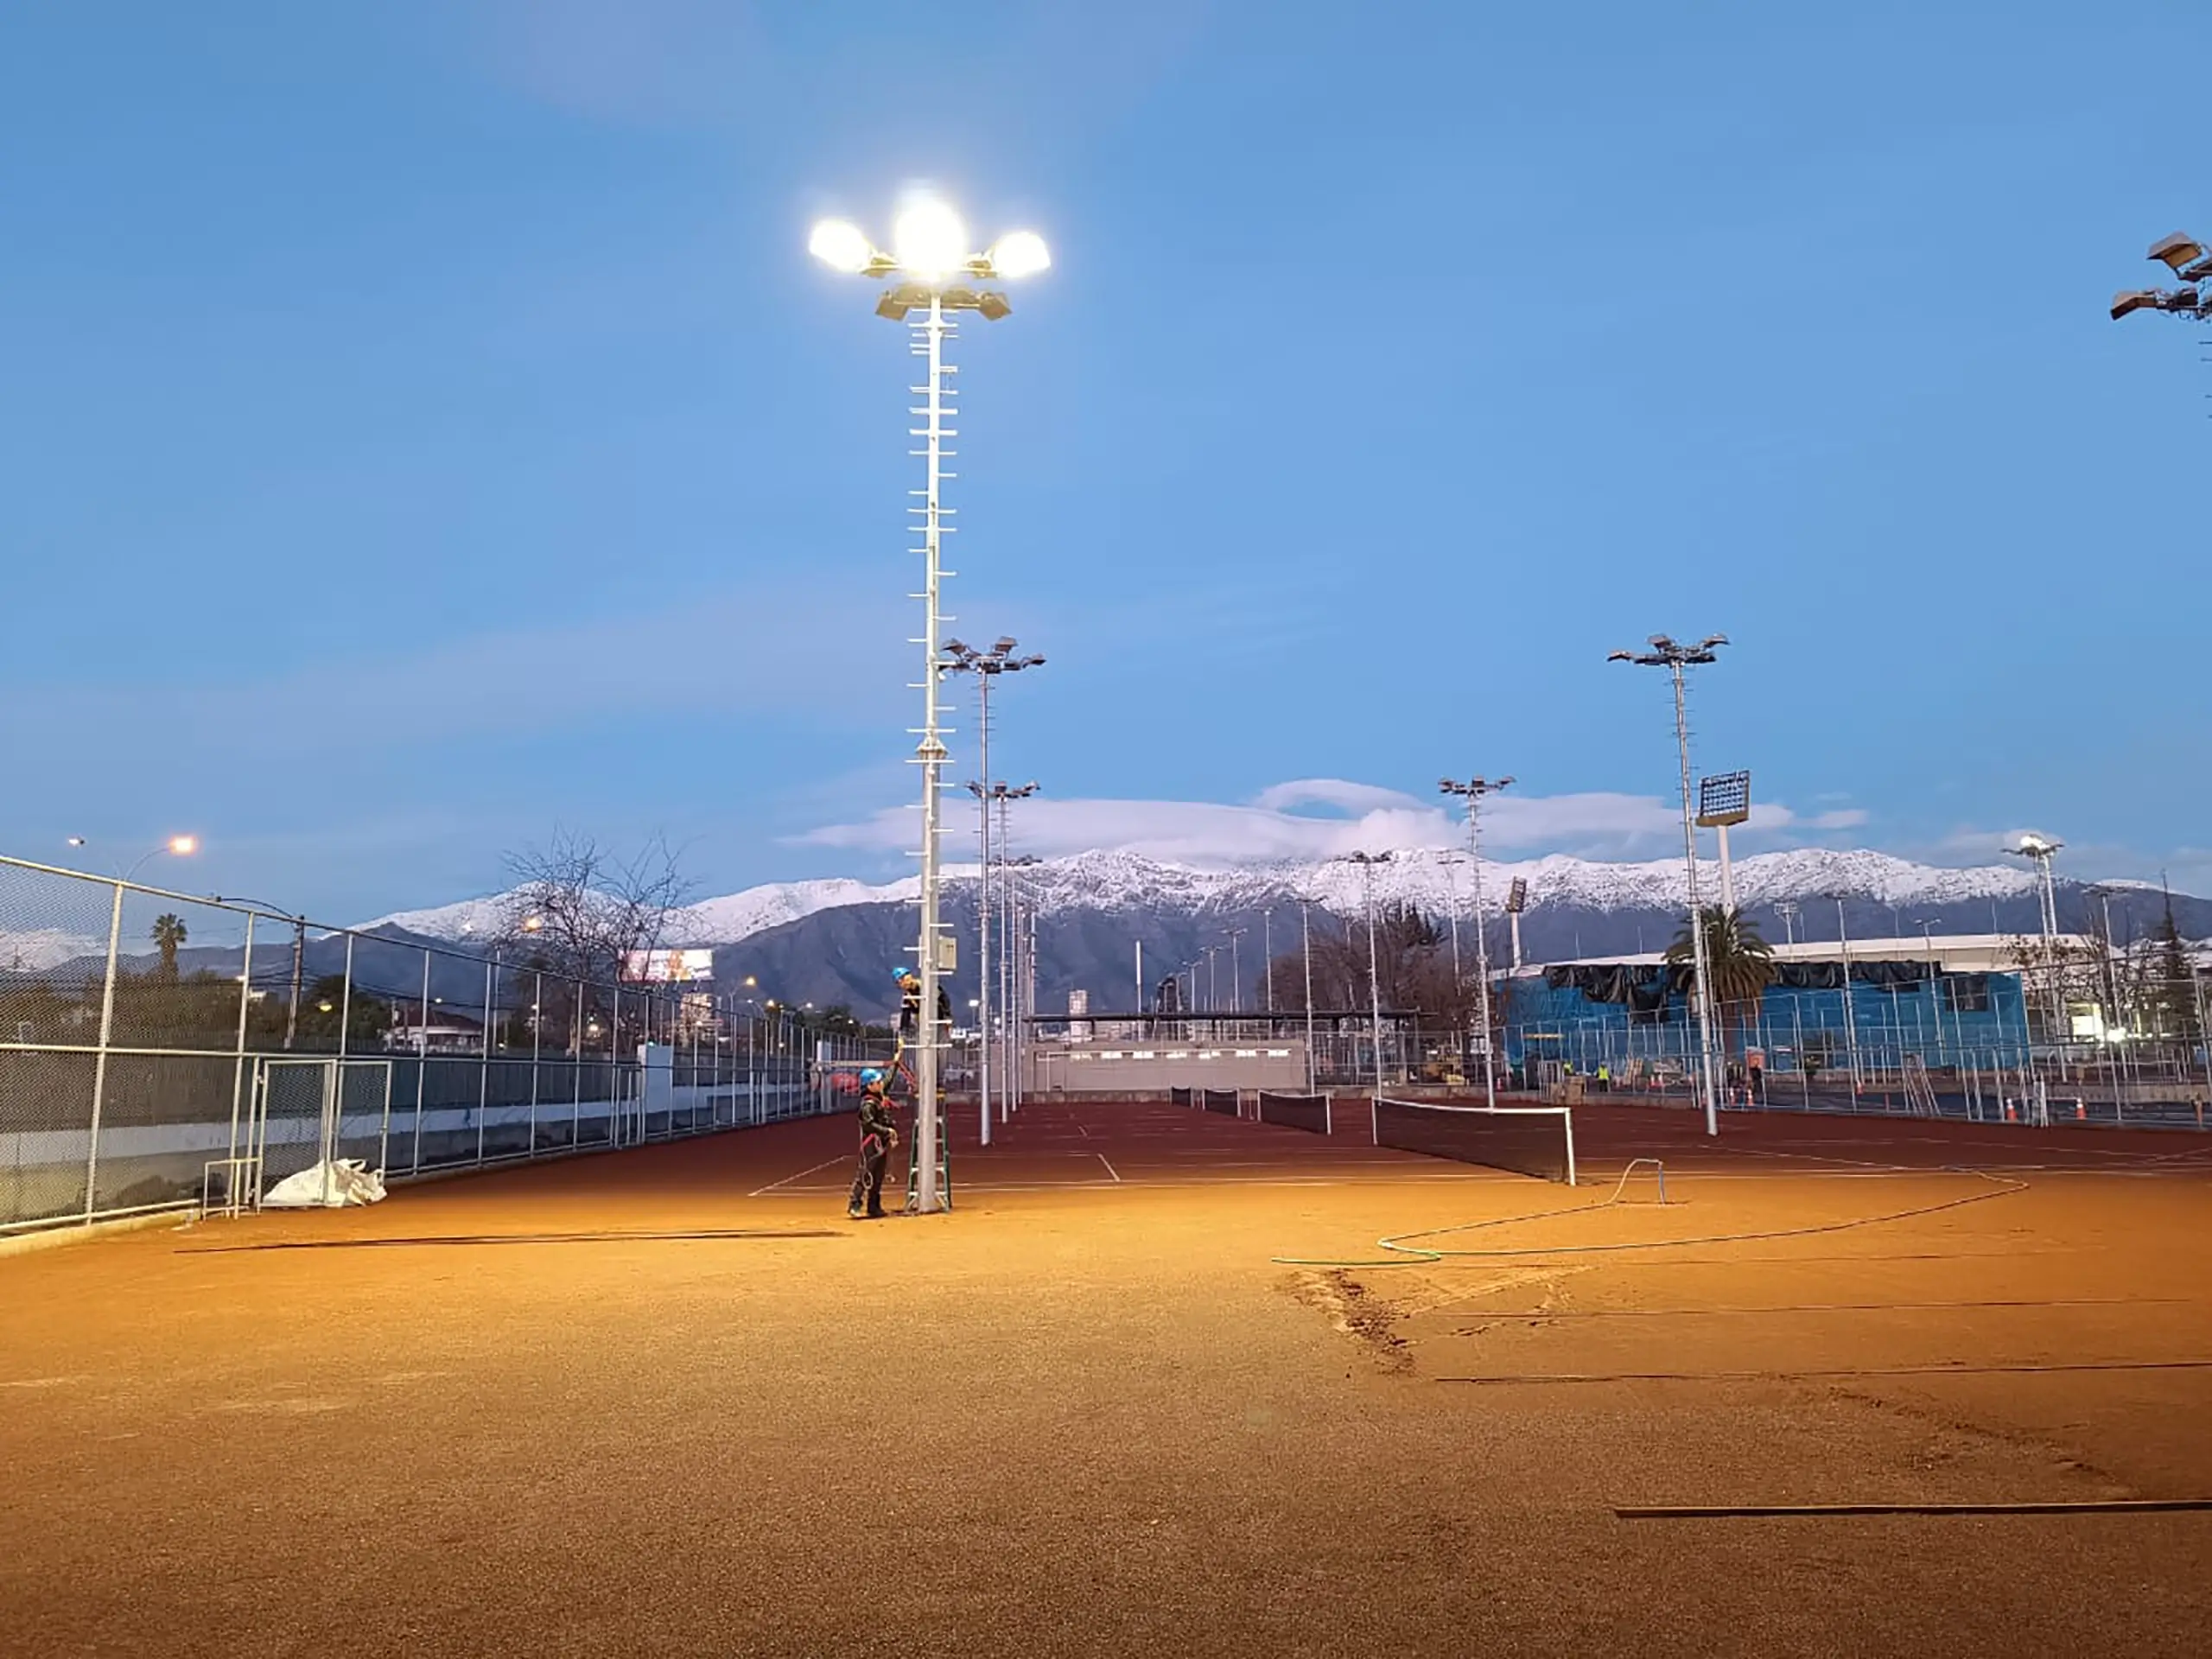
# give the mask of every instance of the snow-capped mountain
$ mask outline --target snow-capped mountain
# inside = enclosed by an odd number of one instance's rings
[[[1093,851],[1023,867],[1019,873],[1027,901],[1039,916],[1171,911],[1197,915],[1236,912],[1303,899],[1326,910],[1347,914],[1363,906],[1370,884],[1378,902],[1412,902],[1439,914],[1473,912],[1473,865],[1465,855],[1413,849],[1368,867],[1344,861],[1212,870],[1175,865],[1124,851]],[[2032,893],[2036,877],[2027,868],[1934,868],[1877,852],[1803,849],[1737,860],[1732,871],[1738,902],[1748,909],[1770,908],[1780,901],[1841,898],[1885,906],[1920,907],[2018,899]],[[1569,909],[1600,913],[1681,910],[1688,902],[1687,871],[1679,859],[1610,864],[1558,855],[1516,862],[1482,861],[1483,909],[1495,916],[1515,878],[1527,881],[1529,911]],[[830,909],[913,900],[918,888],[912,877],[876,886],[843,877],[768,884],[690,905],[671,918],[671,940],[700,945],[729,944]],[[455,941],[492,936],[510,901],[495,896],[381,917],[371,924]],[[956,899],[972,891],[976,874],[970,865],[950,870],[948,886]],[[1719,896],[1719,868],[1702,865],[1700,882],[1709,902]]]

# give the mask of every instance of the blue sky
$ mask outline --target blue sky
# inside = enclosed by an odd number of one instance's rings
[[[1058,256],[1002,324],[966,327],[955,632],[1016,634],[1052,659],[1006,692],[1001,772],[1052,794],[1055,845],[1148,825],[1360,812],[1467,771],[1516,772],[1529,797],[1508,850],[1662,854],[1673,758],[1660,678],[1602,660],[1656,630],[1737,641],[1696,688],[1700,761],[1753,768],[1771,845],[1811,841],[1977,863],[2024,824],[2063,836],[2077,874],[2175,874],[2212,891],[2201,517],[2212,370],[2190,324],[2104,315],[2156,236],[2212,222],[2187,113],[2212,26],[2201,5],[1577,6],[981,3],[960,10],[669,0],[454,0],[300,5],[15,7],[0,28],[0,524],[10,556],[10,649],[0,660],[0,849],[119,862],[179,827],[207,838],[188,882],[351,917],[494,887],[502,852],[569,825],[620,843],[664,830],[709,892],[776,877],[901,870],[877,824],[912,791],[905,344],[860,283],[805,259],[808,222],[832,211],[884,226],[912,184],[940,186],[978,232],[1032,225]]]

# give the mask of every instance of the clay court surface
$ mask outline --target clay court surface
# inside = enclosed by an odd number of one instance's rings
[[[1367,1146],[1364,1103],[1342,1103],[1332,1138],[1151,1103],[1031,1106],[988,1153],[957,1135],[955,1216],[855,1224],[843,1215],[853,1121],[823,1119],[404,1188],[373,1211],[219,1221],[0,1258],[0,1652],[17,1656],[1098,1654],[2197,1654],[2212,1643],[2212,1513],[2177,1511],[1624,1518],[1636,1506],[2048,1503],[2212,1497],[2212,1141],[2187,1135],[1740,1116],[1708,1143],[1688,1114],[1636,1107],[1577,1109],[1584,1185],[1568,1188]],[[1385,1268],[1297,1267],[1274,1260],[1376,1261],[1378,1236],[1488,1222],[1425,1242],[1477,1254]],[[1633,1156],[1664,1160],[1669,1205],[1643,1176],[1603,1205]]]

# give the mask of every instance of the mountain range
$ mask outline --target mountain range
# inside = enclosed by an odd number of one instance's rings
[[[1249,995],[1268,945],[1279,954],[1296,947],[1301,902],[1331,916],[1360,916],[1370,889],[1377,903],[1412,903],[1445,925],[1457,911],[1469,960],[1474,957],[1472,862],[1462,855],[1414,849],[1369,867],[1342,861],[1207,870],[1166,863],[1123,851],[1094,851],[1020,867],[1015,874],[1037,925],[1039,1008],[1064,1008],[1069,989],[1088,989],[1095,1010],[1126,1009],[1137,995],[1136,947],[1141,943],[1149,983],[1217,946],[1214,970],[1225,1001],[1230,973],[1230,935]],[[672,916],[668,942],[715,949],[716,982],[726,988],[753,978],[762,995],[882,1015],[894,1004],[891,969],[911,957],[918,882],[913,878],[877,886],[842,878],[770,884],[690,905]],[[1871,850],[1798,849],[1740,858],[1732,870],[1738,902],[1770,938],[1833,938],[1847,928],[1855,950],[1876,954],[1883,938],[1917,939],[1922,932],[2032,934],[2041,926],[2036,873],[2031,867],[1949,868],[1923,865]],[[1515,878],[1528,883],[1522,930],[1524,959],[1535,962],[1659,950],[1673,938],[1688,903],[1688,875],[1681,860],[1615,864],[1556,855],[1518,862],[1482,861],[1482,907],[1493,960],[1508,956],[1503,899]],[[2115,938],[2142,938],[2162,915],[2166,896],[2152,884],[2057,882],[2061,929],[2082,930],[2108,904]],[[494,930],[504,903],[498,897],[385,916],[364,927],[383,933],[463,942]],[[974,995],[975,868],[949,870],[944,910],[962,944],[951,992],[957,1001]],[[2176,922],[2188,938],[2212,934],[2212,901],[2174,894]],[[1719,869],[1707,862],[1699,876],[1707,902],[1718,899]]]

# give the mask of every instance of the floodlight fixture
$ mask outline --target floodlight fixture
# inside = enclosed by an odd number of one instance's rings
[[[2145,257],[2163,264],[2188,286],[2171,289],[2148,289],[2120,291],[2114,296],[2108,311],[2114,321],[2141,310],[2159,311],[2202,321],[2212,321],[2212,294],[2200,285],[2212,281],[2212,256],[2198,240],[2184,233],[2176,232],[2152,244]]]
[[[969,258],[967,232],[957,213],[941,200],[925,198],[913,204],[899,215],[893,225],[893,250],[901,270],[925,282],[937,283],[966,267]]]
[[[861,274],[880,264],[888,268],[890,262],[877,251],[867,236],[855,225],[842,219],[825,219],[816,224],[809,239],[809,251],[829,266],[849,274]]]
[[[1014,281],[1039,273],[1050,268],[1052,262],[1049,251],[1042,238],[1032,231],[1016,231],[1001,237],[985,257],[993,275]]]
[[[1505,904],[1505,909],[1509,914],[1517,915],[1525,912],[1528,894],[1528,883],[1525,878],[1516,876],[1510,882]]]
[[[1723,828],[1745,823],[1749,817],[1751,791],[1748,770],[1704,777],[1699,780],[1698,810],[1695,821],[1699,828]]]
[[[2147,258],[2163,263],[2177,274],[2181,274],[2191,264],[2205,257],[2205,250],[2195,239],[2182,232],[2175,232],[2153,244],[2146,254]]]

